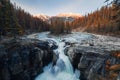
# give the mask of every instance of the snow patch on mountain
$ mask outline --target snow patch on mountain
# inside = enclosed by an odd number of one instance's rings
[[[82,17],[82,15],[75,13],[60,13],[62,14],[58,14],[57,17],[69,17],[78,18]]]
[[[41,19],[42,19],[42,20],[47,22],[50,23],[51,19],[53,20],[57,18],[60,18],[65,21],[70,21],[70,22],[74,21],[74,20],[79,18],[83,16],[82,15],[75,13],[63,13],[59,14],[55,16],[48,16],[44,14],[38,14],[33,16]]]
[[[38,14],[33,16],[41,19],[44,21],[46,21],[50,19],[50,16],[48,16],[44,14]]]

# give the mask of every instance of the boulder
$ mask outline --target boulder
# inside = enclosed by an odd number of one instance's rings
[[[15,39],[17,40],[13,39],[15,40],[3,41],[0,45],[0,80],[32,80],[39,74],[43,71],[43,67],[47,65],[54,60],[53,59],[53,58],[55,55],[53,51],[54,50],[51,50],[48,44],[48,42],[32,39]],[[54,61],[55,63],[55,60]]]
[[[113,53],[113,51],[102,49],[92,46],[83,46],[77,45],[79,46],[69,47],[65,50],[65,54],[68,56],[75,70],[76,68],[80,70],[81,74],[81,75],[80,79],[83,80],[105,80],[103,79],[113,80],[117,79],[117,76],[119,79],[118,75],[120,71],[119,67],[120,69],[119,63],[120,65],[119,51]]]

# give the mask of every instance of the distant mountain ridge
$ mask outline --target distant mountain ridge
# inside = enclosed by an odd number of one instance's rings
[[[67,17],[78,18],[82,17],[82,15],[74,13],[60,13],[62,14],[58,14],[57,17]]]
[[[46,21],[50,19],[51,17],[47,15],[43,14],[36,14],[38,15],[34,15],[34,17],[37,17],[44,21]]]
[[[70,22],[74,21],[74,20],[79,18],[83,16],[82,15],[74,13],[61,13],[55,16],[49,16],[42,14],[38,14],[33,16],[36,17],[37,17],[43,20],[44,21],[50,22],[51,18],[53,20],[55,18],[60,18],[65,21],[70,21]]]

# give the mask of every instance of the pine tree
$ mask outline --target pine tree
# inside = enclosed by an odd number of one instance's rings
[[[2,6],[0,10],[1,10],[0,13],[1,11],[0,15],[1,23],[0,27],[1,25],[1,34],[4,35],[10,35],[14,36],[18,34],[21,34],[19,33],[23,31],[22,30],[19,24],[18,23],[17,19],[15,15],[14,7],[13,6],[10,2],[10,0],[1,0],[1,2]]]
[[[112,22],[116,27],[117,25],[119,32],[120,30],[120,3],[116,2],[114,2],[112,6],[113,11],[112,16]]]
[[[67,34],[71,33],[71,26],[70,22],[65,22],[66,25],[64,26],[66,27],[65,30]]]
[[[111,22],[112,28],[112,32],[119,32],[120,34],[120,0],[114,0],[111,2],[112,6],[112,15]],[[110,0],[106,0],[106,2],[108,1]]]

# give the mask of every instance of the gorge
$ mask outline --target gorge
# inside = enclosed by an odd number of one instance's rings
[[[108,79],[111,80],[119,80],[120,78],[120,43],[120,39],[118,38],[106,36],[97,35],[88,33],[74,32],[70,34],[62,35],[52,35],[48,33],[50,32],[43,32],[41,33],[37,33],[22,37],[18,39],[14,39],[3,41],[1,41],[0,50],[0,76],[0,80],[102,80]]]
[[[0,80],[120,80],[120,14],[120,0],[99,0],[90,1],[90,3],[86,0],[80,0],[76,1],[70,0],[47,0],[49,1],[43,0],[0,0]]]
[[[44,70],[44,72],[37,77],[36,80],[75,80],[93,80],[108,79],[112,80],[119,77],[119,56],[114,56],[115,54],[119,55],[120,45],[119,43],[120,39],[118,38],[104,36],[91,34],[88,33],[74,32],[71,34],[55,36],[45,32],[41,33],[30,35],[29,38],[33,38],[40,39],[48,41],[53,40],[53,44],[54,42],[59,47],[55,50],[54,51],[58,57],[57,62],[56,60],[56,65],[52,66],[52,65],[47,66]],[[113,67],[113,70],[111,70],[111,67]],[[114,52],[114,51],[118,51],[119,52]],[[51,43],[50,41],[49,43]],[[109,64],[108,63],[109,60]],[[115,75],[116,73],[116,77]],[[47,74],[47,78],[46,76]],[[35,37],[36,36],[38,37]],[[109,65],[109,68],[108,66]],[[107,69],[106,67],[107,66]]]

